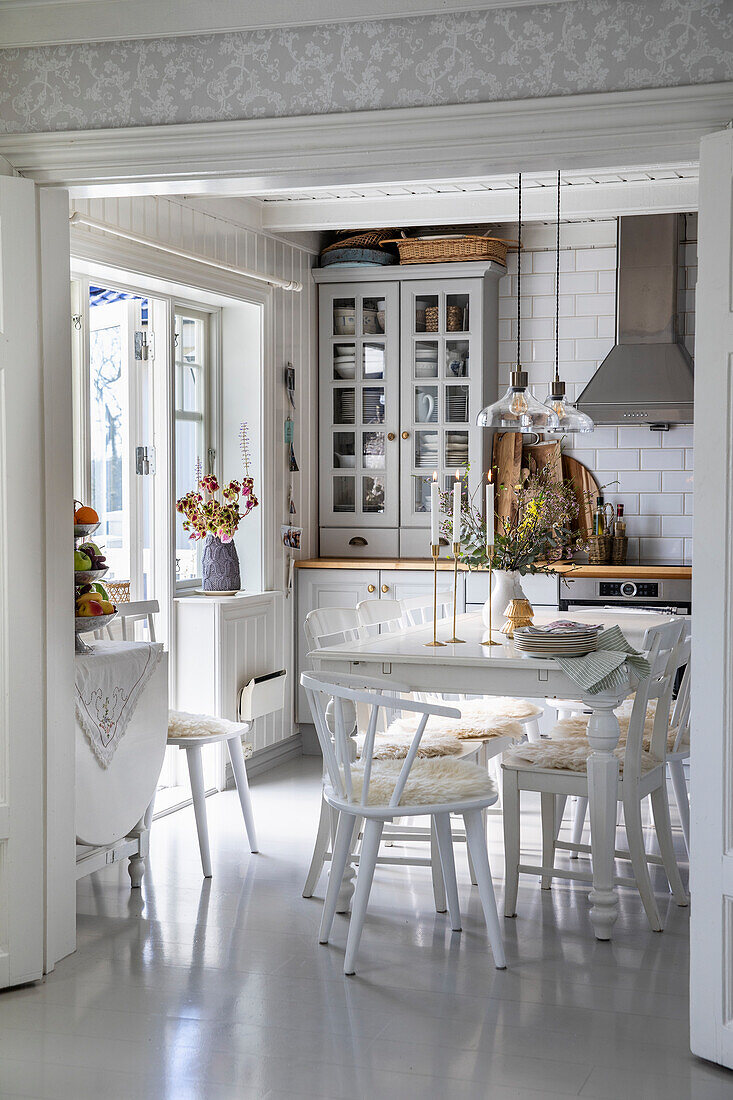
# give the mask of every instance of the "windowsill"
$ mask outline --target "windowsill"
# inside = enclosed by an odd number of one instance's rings
[[[189,590],[180,590],[176,592],[174,599],[177,601],[188,600],[216,602],[233,601],[238,601],[260,599],[265,596],[270,597],[278,595],[282,595],[282,590],[242,590],[233,595],[226,595],[206,594],[201,591]]]

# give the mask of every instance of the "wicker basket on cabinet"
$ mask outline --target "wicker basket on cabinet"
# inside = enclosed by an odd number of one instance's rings
[[[382,241],[381,244],[396,244],[400,255],[400,264],[415,264],[460,261],[494,261],[505,266],[507,250],[514,242],[496,238],[469,235],[443,238],[397,238],[387,241]]]

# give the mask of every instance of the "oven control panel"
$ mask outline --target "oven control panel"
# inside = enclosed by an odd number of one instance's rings
[[[599,596],[604,597],[651,599],[659,598],[659,582],[628,581],[620,581],[616,582],[599,582]]]

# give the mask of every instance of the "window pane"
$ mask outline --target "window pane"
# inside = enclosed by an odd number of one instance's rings
[[[176,500],[195,487],[195,476],[196,464],[203,451],[203,422],[177,419],[175,427],[176,459]],[[176,511],[176,579],[181,580],[193,579],[200,575],[201,541],[190,541],[187,533],[183,528],[183,517]]]
[[[199,317],[178,313],[175,317],[175,397],[176,499],[195,488],[197,467],[206,473],[207,463],[205,428],[207,352],[207,321]],[[177,513],[175,554],[176,578],[182,581],[195,579],[201,575],[201,559],[204,540],[191,541],[184,530],[182,517]]]
[[[380,513],[384,512],[384,478],[377,476],[372,477],[364,477],[362,480],[362,508],[365,513]]]
[[[101,526],[94,540],[105,546],[110,578],[129,579],[131,571],[130,548],[125,536],[126,528],[122,512],[126,506],[124,469],[127,426],[127,366],[123,356],[122,327],[126,317],[126,302],[118,302],[95,308],[105,311],[105,324],[90,331],[90,372],[91,476],[92,505],[100,516]]]

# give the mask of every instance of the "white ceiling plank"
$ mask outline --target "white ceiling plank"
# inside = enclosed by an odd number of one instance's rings
[[[268,202],[263,204],[263,227],[275,232],[359,227],[366,228],[394,225],[405,226],[486,223],[503,223],[516,219],[517,192],[513,189],[431,194],[301,202]],[[629,183],[619,182],[562,188],[562,210],[564,219],[581,220],[664,212],[689,212],[697,209],[697,178],[673,178]],[[527,221],[545,221],[554,218],[556,199],[553,187],[544,186],[523,191],[523,215]]]
[[[210,0],[198,0],[0,0],[0,42],[5,48],[154,38],[268,29],[427,15],[436,15],[485,9],[521,7],[535,4],[537,0],[485,0],[480,4],[466,0],[370,0],[367,12],[361,0],[309,0],[308,4],[294,4],[292,0]],[[558,0],[542,0],[543,4],[562,2]]]
[[[517,172],[544,173],[557,166],[567,171],[587,172],[633,165],[695,163],[701,136],[722,126],[730,113],[730,83],[452,106],[407,108],[328,115],[65,132],[0,135],[0,152],[17,171],[43,185],[67,187],[75,197],[144,194],[200,194],[257,195],[277,189],[354,187],[359,185],[481,178],[489,167],[499,176]]]

